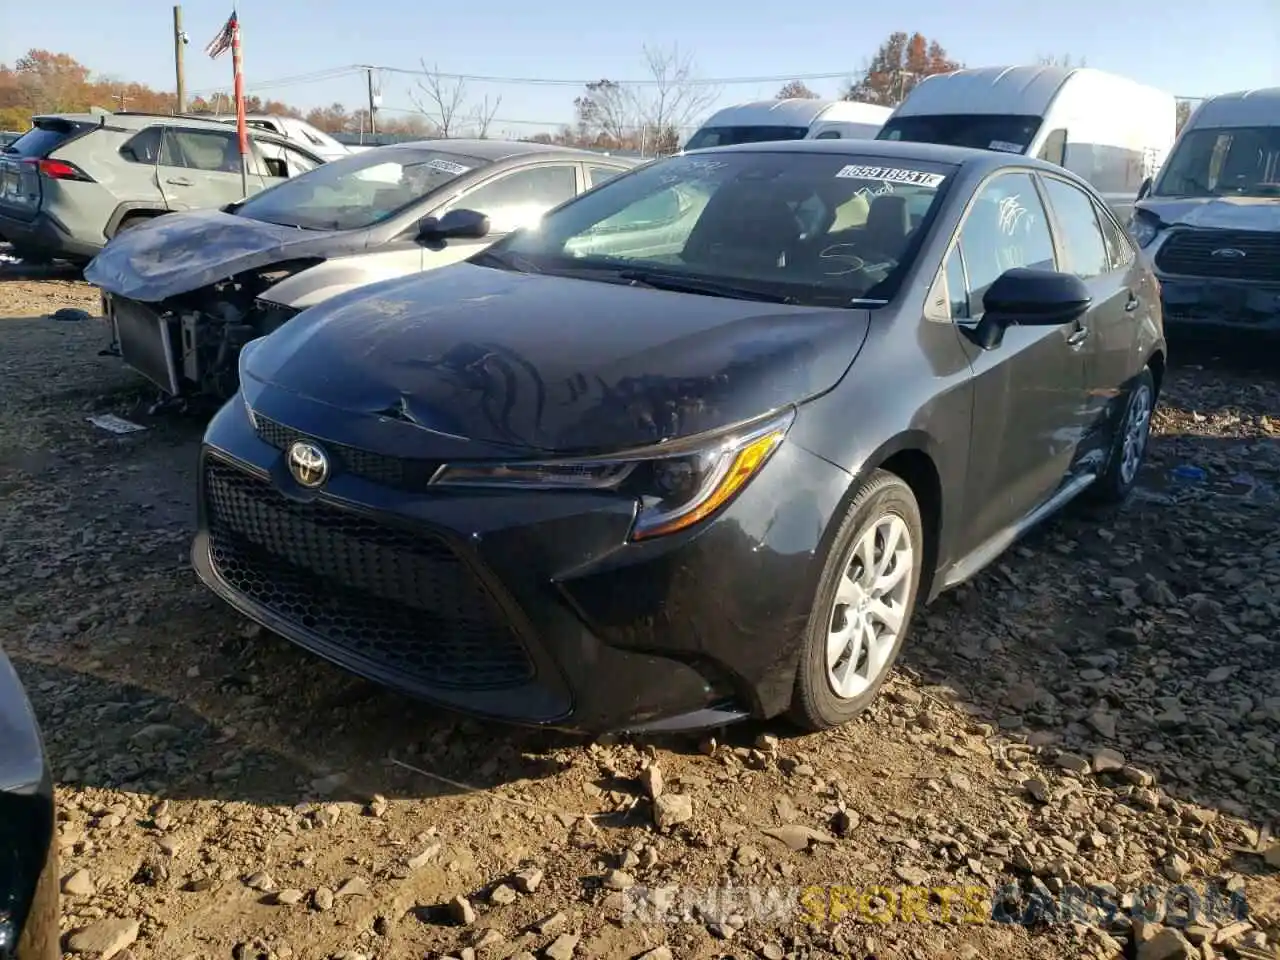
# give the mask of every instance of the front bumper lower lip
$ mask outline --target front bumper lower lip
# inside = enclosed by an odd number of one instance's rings
[[[572,711],[557,710],[557,700],[549,695],[540,706],[529,701],[527,691],[519,695],[524,702],[519,714],[512,713],[510,695],[499,692],[495,701],[489,705],[483,691],[469,691],[461,698],[408,688],[393,671],[380,671],[365,661],[349,657],[341,647],[258,604],[231,587],[218,573],[212,562],[208,535],[202,530],[196,537],[191,550],[193,567],[203,584],[243,615],[349,672],[407,694],[417,699],[488,720],[576,732],[652,735],[691,732],[725,726],[748,719],[751,714],[728,700],[649,720],[612,719],[602,723],[578,721]],[[542,721],[535,719],[539,712],[548,718]]]

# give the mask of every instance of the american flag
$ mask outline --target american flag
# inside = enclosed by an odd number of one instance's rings
[[[211,59],[216,59],[232,48],[233,38],[237,28],[237,16],[234,11],[219,33],[204,50]]]

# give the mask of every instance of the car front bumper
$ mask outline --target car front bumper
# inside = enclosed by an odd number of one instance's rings
[[[379,482],[378,463],[333,435],[304,434],[337,454],[335,472],[318,495],[295,484],[284,463],[284,449],[302,433],[284,425],[295,418],[258,409],[253,423],[239,394],[211,420],[203,445],[193,563],[202,581],[245,615],[352,672],[442,706],[482,717],[589,732],[691,729],[781,713],[790,702],[798,654],[817,579],[822,538],[848,489],[850,475],[792,443],[784,443],[753,481],[721,513],[694,530],[645,543],[627,542],[636,504],[628,498],[604,492],[414,491]]]
[[[1161,299],[1164,321],[1170,332],[1189,331],[1237,331],[1269,335],[1280,335],[1280,283],[1263,283],[1166,276],[1156,273],[1161,285]]]

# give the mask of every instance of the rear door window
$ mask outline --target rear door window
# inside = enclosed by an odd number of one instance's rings
[[[151,127],[142,131],[130,139],[125,145],[120,148],[120,154],[126,161],[150,165],[155,165],[159,158],[163,144],[163,134],[161,129],[157,127]]]
[[[1047,177],[1043,180],[1060,229],[1060,238],[1066,251],[1069,269],[1082,279],[1089,279],[1109,272],[1112,268],[1110,255],[1099,224],[1097,211],[1090,197],[1073,185],[1051,177]]]

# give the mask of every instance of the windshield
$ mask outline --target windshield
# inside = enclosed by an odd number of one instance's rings
[[[474,261],[492,266],[728,296],[815,305],[872,306],[891,300],[927,229],[942,186],[954,167],[946,164],[890,161],[837,154],[751,151],[678,156],[659,161],[622,176],[548,214],[537,228],[521,231],[496,244]]]
[[[381,223],[467,173],[487,165],[490,161],[439,150],[400,149],[367,151],[323,165],[251,197],[234,212],[238,215],[276,224],[314,230],[358,230]]]
[[[810,129],[806,126],[753,125],[755,126],[744,126],[705,127],[694,134],[683,148],[689,150],[759,142],[803,140],[807,135]]]
[[[1036,116],[982,114],[940,114],[891,118],[881,130],[876,139],[931,143],[1022,154],[1029,148],[1043,119]]]
[[[1194,129],[1187,131],[1173,151],[1151,195],[1167,197],[1202,197],[1223,196],[1280,197],[1280,126],[1242,127]]]

